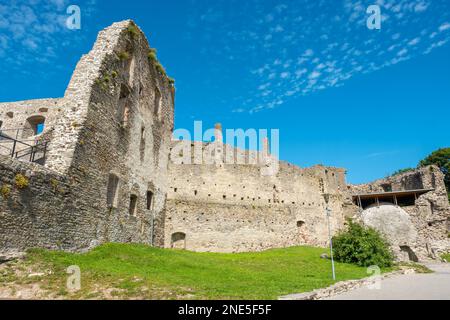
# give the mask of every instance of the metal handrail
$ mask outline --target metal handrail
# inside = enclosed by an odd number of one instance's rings
[[[0,127],[0,136],[5,136],[8,137],[18,140],[20,135],[21,137],[25,131],[26,132],[30,133],[29,136],[34,136],[36,135],[34,130],[30,128],[13,128],[1,129]],[[20,141],[35,141],[32,139],[23,139]],[[16,134],[11,134],[10,132],[14,133]]]
[[[0,130],[0,139],[7,140],[12,143],[12,149],[2,146],[0,146],[8,150],[10,155],[12,158],[21,159],[29,155],[30,156],[29,161],[32,162],[37,162],[38,160],[45,159],[47,148],[48,141],[37,143],[36,145],[32,145],[5,135],[3,132],[7,130]],[[22,150],[16,151],[16,150],[18,144],[26,147]],[[44,155],[40,158],[36,159],[36,155],[40,152]],[[24,154],[19,154],[22,152],[27,152]]]

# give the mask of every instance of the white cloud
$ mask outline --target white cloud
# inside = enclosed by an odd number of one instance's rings
[[[446,23],[442,24],[439,28],[439,30],[440,32],[450,29],[450,23]]]
[[[408,50],[404,48],[405,49],[401,49],[397,54],[399,56],[403,56],[407,54],[408,52]]]
[[[317,71],[313,71],[309,76],[309,79],[315,79],[321,76],[321,73]]]
[[[307,73],[307,69],[305,67],[304,69],[296,70],[295,72],[296,78],[300,78],[303,74]]]
[[[261,31],[263,35],[259,41],[250,43],[245,39],[246,43],[234,43],[234,47],[248,49],[241,59],[243,64],[251,64],[253,79],[248,79],[249,87],[245,89],[247,95],[255,99],[251,102],[242,104],[242,108],[256,112],[277,106],[288,97],[293,98],[330,87],[340,87],[347,80],[359,74],[368,74],[429,52],[445,45],[450,38],[445,31],[450,30],[449,13],[442,3],[437,4],[428,0],[373,0],[381,6],[383,15],[382,28],[380,32],[368,31],[366,27],[366,15],[367,1],[355,0],[343,0],[343,6],[335,4],[336,13],[329,15],[329,5],[324,1],[306,1],[301,9],[293,6],[279,10],[269,4],[254,0],[250,0],[249,11],[242,11],[242,18],[248,18],[245,25],[253,32]],[[256,26],[252,25],[252,14],[259,15],[255,20]],[[225,37],[224,42],[228,46],[231,40]],[[322,14],[311,16],[310,12],[321,12]],[[263,86],[270,81],[270,89]],[[222,28],[217,24],[209,27]],[[228,0],[238,4],[239,0]],[[262,66],[253,65],[260,62]],[[430,19],[431,15],[438,18]]]
[[[43,63],[50,63],[58,50],[62,55],[65,46],[72,45],[76,42],[82,40],[82,37],[73,37],[73,31],[66,28],[65,23],[68,16],[66,9],[69,4],[69,0],[17,0],[15,1],[10,1],[7,7],[0,5],[0,24],[1,42],[7,46],[2,45],[4,60],[4,64],[12,68],[16,68],[24,63],[36,62]],[[87,18],[95,5],[95,1],[91,0],[86,0],[82,7],[87,9],[81,12]]]
[[[408,45],[411,46],[417,45],[420,41],[420,39],[421,38],[417,37],[408,42]]]
[[[422,2],[421,2],[415,5],[414,10],[416,12],[422,12],[426,10],[427,10],[429,4],[424,1]]]
[[[314,52],[312,49],[309,49],[305,50],[305,51],[302,56],[305,57],[309,57],[313,56]]]

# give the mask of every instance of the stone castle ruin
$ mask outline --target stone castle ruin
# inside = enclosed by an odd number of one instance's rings
[[[225,164],[223,160],[230,152],[248,159],[258,157],[260,153],[231,148],[222,142],[220,125],[216,126],[214,163],[176,163],[169,157],[179,142],[171,140],[174,127],[174,86],[155,57],[145,36],[132,21],[122,21],[101,31],[92,50],[79,61],[63,98],[26,101],[0,104],[0,255],[12,255],[33,247],[79,251],[88,250],[104,242],[133,242],[168,248],[218,252],[258,251],[271,248],[301,245],[326,246],[328,242],[327,207],[331,210],[331,223],[334,233],[345,227],[346,218],[358,219],[386,234],[398,259],[415,261],[437,257],[439,253],[449,249],[450,210],[442,174],[437,167],[431,166],[363,185],[346,184],[344,169],[319,165],[309,168],[303,168],[269,157],[271,164],[278,163],[275,174],[263,174],[269,165],[265,162],[234,164]],[[197,143],[184,141],[193,149]],[[209,145],[201,143],[201,149]]]

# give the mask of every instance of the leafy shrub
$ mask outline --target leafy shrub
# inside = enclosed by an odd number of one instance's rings
[[[333,237],[333,248],[335,259],[341,262],[354,264],[367,267],[367,266],[376,265],[380,267],[387,267],[392,266],[394,258],[388,243],[379,232],[372,228],[366,227],[349,220],[348,230],[340,233],[337,236]]]

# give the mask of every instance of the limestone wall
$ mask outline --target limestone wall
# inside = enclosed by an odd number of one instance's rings
[[[62,110],[63,99],[39,99],[5,103],[0,103],[0,130],[3,135],[22,141],[25,144],[18,144],[15,148],[16,152],[27,148],[27,145],[34,145],[41,137],[43,133],[36,132],[36,123],[44,120],[44,130],[53,127],[55,121]],[[0,139],[0,154],[7,155],[11,154],[13,147],[13,141],[6,139]]]
[[[261,175],[261,165],[235,165],[225,164],[221,165],[169,164],[169,188],[167,205],[165,243],[166,247],[184,247],[188,250],[233,252],[261,250],[276,247],[283,247],[303,244],[324,245],[328,244],[328,231],[325,216],[325,203],[322,193],[331,193],[330,206],[332,210],[332,225],[334,230],[342,228],[344,222],[343,207],[345,187],[345,170],[320,166],[304,169],[281,161],[278,173],[273,176]],[[178,240],[180,234],[185,235],[185,239]]]
[[[137,218],[129,215],[127,210],[117,211],[108,210],[100,197],[81,176],[75,174],[70,176],[63,175],[39,165],[15,160],[0,155],[0,253],[20,252],[32,247],[38,247],[76,251],[90,248],[105,241],[129,242],[127,241],[150,243],[151,227],[151,215],[143,210]],[[27,185],[22,187],[16,182],[19,175],[26,179]],[[121,201],[128,201],[125,192],[121,197]]]
[[[49,118],[53,121],[55,113],[61,112],[62,99],[58,98],[56,99],[41,99],[31,100],[12,102],[0,103],[0,120],[1,124],[0,129],[8,135],[8,130],[21,129],[25,128],[27,119],[34,116],[43,116],[47,122]]]
[[[414,205],[408,206],[401,208],[409,214],[408,223],[412,223],[414,231],[417,235],[414,240],[409,243],[403,243],[403,246],[408,246],[420,260],[424,259],[435,258],[441,253],[449,250],[450,246],[450,239],[448,238],[450,222],[450,208],[444,182],[444,177],[442,172],[435,165],[426,167],[378,180],[368,184],[360,185],[353,185],[349,186],[351,193],[371,193],[389,191],[401,191],[419,189],[433,189],[433,191],[424,194],[418,197]],[[396,230],[389,237],[403,238],[403,229],[411,229],[403,223],[399,223]],[[394,247],[394,252],[398,252],[398,248]],[[380,230],[386,229],[380,226]],[[384,223],[389,223],[389,221],[384,221]]]

